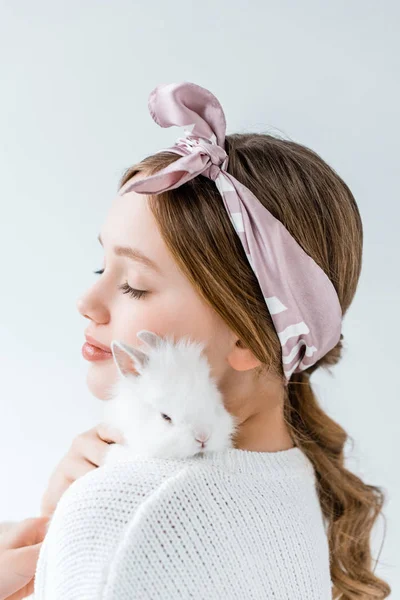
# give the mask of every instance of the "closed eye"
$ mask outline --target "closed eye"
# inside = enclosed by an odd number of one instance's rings
[[[128,293],[133,297],[137,299],[139,299],[144,296],[147,292],[148,291],[133,289],[135,288],[130,287],[128,283],[127,282],[124,284],[119,286],[118,285],[119,289],[126,290],[122,292],[125,294]]]
[[[129,293],[133,298],[139,299],[141,298],[148,293],[147,291],[143,290],[139,290],[135,289],[130,286],[129,286],[128,282],[125,282],[125,283],[117,287],[122,290],[123,290],[124,295],[125,294]],[[104,269],[101,269],[97,271],[94,271],[94,274],[102,275],[104,273]]]

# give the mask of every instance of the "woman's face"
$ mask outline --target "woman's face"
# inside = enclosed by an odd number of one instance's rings
[[[228,360],[237,338],[215,311],[204,302],[178,267],[164,242],[148,205],[146,195],[132,192],[114,199],[100,234],[104,251],[103,272],[98,279],[78,300],[77,307],[81,314],[89,320],[85,332],[109,348],[112,340],[122,341],[132,346],[141,346],[142,342],[135,335],[142,329],[150,330],[161,336],[172,334],[174,338],[189,335],[192,340],[206,342],[205,351],[211,366],[212,372],[218,382],[228,377],[232,367]],[[107,389],[117,379],[117,369],[111,354],[109,359],[88,362],[87,384],[93,395],[104,400],[108,399]],[[130,247],[138,250],[155,264],[156,268],[122,254],[116,247]],[[135,290],[145,291],[141,297],[134,297],[118,287],[126,284]],[[136,174],[135,179],[141,178],[141,174]]]

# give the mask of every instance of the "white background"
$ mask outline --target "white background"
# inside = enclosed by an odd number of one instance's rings
[[[0,247],[1,255],[0,312],[1,360],[0,521],[39,515],[40,500],[51,472],[69,447],[74,436],[99,422],[102,404],[86,388],[87,363],[80,354],[87,322],[76,310],[77,297],[97,278],[93,271],[102,267],[102,250],[96,239],[123,170],[147,154],[172,144],[181,131],[176,128],[162,130],[152,121],[147,108],[148,93],[158,84],[188,80],[209,89],[219,98],[227,117],[227,132],[264,131],[281,133],[316,150],[346,181],[356,198],[363,218],[365,240],[363,268],[358,291],[342,327],[346,346],[343,361],[330,374],[316,373],[312,381],[326,411],[345,428],[355,443],[347,446],[348,464],[365,482],[383,487],[386,492],[387,535],[376,572],[392,585],[395,597],[400,597],[398,550],[400,542],[400,501],[398,456],[395,445],[400,434],[398,373],[400,284],[399,279],[399,136],[400,11],[398,2],[361,0],[309,1],[161,1],[0,1]],[[382,516],[373,535],[373,557],[377,556],[383,536]]]

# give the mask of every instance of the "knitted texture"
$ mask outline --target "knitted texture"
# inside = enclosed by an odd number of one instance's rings
[[[99,467],[74,482],[60,499],[41,549],[35,579],[34,600],[161,600],[195,598],[199,600],[332,600],[329,564],[329,550],[323,518],[316,490],[316,480],[312,463],[298,447],[278,452],[253,452],[236,449],[212,452],[186,459],[137,459]]]

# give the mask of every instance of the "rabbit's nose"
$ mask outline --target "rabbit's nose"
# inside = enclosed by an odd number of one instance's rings
[[[196,441],[201,442],[203,446],[205,442],[209,439],[209,435],[203,432],[196,434],[195,437]]]

